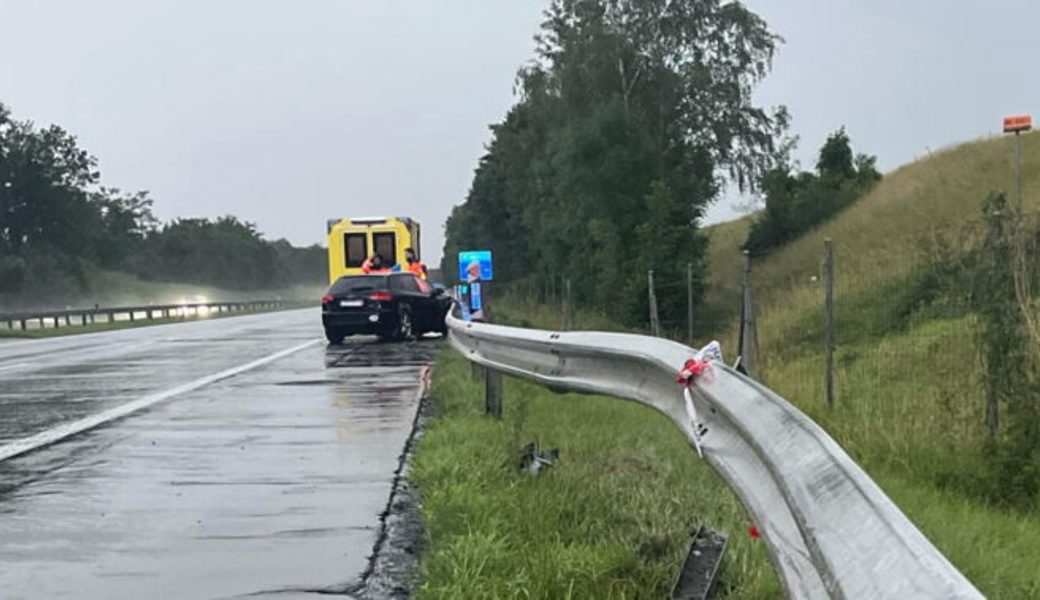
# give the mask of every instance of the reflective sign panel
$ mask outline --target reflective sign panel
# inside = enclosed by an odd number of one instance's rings
[[[492,255],[491,251],[485,250],[480,251],[467,251],[459,253],[459,275],[461,280],[469,280],[474,279],[473,275],[479,275],[479,279],[490,282],[493,278],[492,259]]]
[[[1003,129],[1004,133],[1027,131],[1032,128],[1032,120],[1030,115],[1017,115],[1013,116],[1005,117],[1003,121]]]

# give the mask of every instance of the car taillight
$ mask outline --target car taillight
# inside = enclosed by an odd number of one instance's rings
[[[321,298],[321,304],[325,304],[334,301],[334,297],[332,294],[326,293]]]
[[[386,302],[393,300],[393,295],[388,292],[374,292],[369,295],[370,299],[375,301]]]

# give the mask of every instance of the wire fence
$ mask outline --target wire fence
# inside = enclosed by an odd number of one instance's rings
[[[752,376],[801,407],[863,465],[888,465],[901,477],[918,477],[1003,503],[1019,502],[1008,490],[1017,485],[1025,498],[1040,497],[1040,477],[1021,465],[1040,456],[1040,303],[1033,298],[1040,290],[1040,215],[1021,216],[998,204],[988,207],[984,218],[941,228],[924,227],[903,239],[849,235],[825,241],[820,235],[784,248],[780,257],[749,259],[721,300],[727,312],[712,335],[721,341],[731,365],[738,354]],[[549,277],[537,281],[499,285],[494,292],[524,306],[515,313],[533,322],[507,318],[512,325],[609,330],[610,319],[586,308],[575,312],[566,277]],[[647,330],[692,345],[709,341],[702,329],[690,340],[695,315],[680,299],[694,287],[688,279],[674,277],[645,273]],[[668,294],[668,301],[655,309],[656,298]]]
[[[752,304],[730,314],[728,327],[714,331],[730,354],[741,353],[760,366],[756,376],[778,391],[822,406],[851,402],[877,404],[894,396],[909,408],[916,402],[929,402],[971,414],[963,420],[977,423],[985,420],[986,404],[984,387],[986,358],[979,348],[980,328],[978,312],[988,304],[1003,303],[1007,311],[1018,311],[1013,285],[993,279],[996,262],[1013,259],[1013,228],[1001,222],[980,219],[957,226],[923,232],[911,239],[883,239],[869,252],[862,251],[862,240],[832,240],[831,309],[827,311],[825,249],[822,244],[781,263],[751,260],[747,282],[740,282],[729,306]],[[694,344],[693,332],[702,333],[699,298],[688,297],[684,307],[673,301],[669,310],[653,307],[659,295],[694,295],[690,278],[662,279],[651,271],[648,284],[646,332]],[[559,329],[572,328],[575,302],[569,297],[567,277],[558,275],[533,282],[496,283],[495,296],[508,295],[533,305],[545,305]],[[1040,289],[1036,234],[1040,229],[1040,215],[1026,215],[1027,247],[1022,253],[1031,289]],[[1004,258],[998,242],[1006,239]]]
[[[758,353],[760,368],[752,374],[784,397],[795,399],[844,443],[873,462],[912,461],[921,473],[945,485],[970,469],[949,459],[987,446],[989,439],[1002,443],[1015,435],[1014,427],[1032,432],[1040,424],[1035,385],[1038,351],[1036,290],[1040,290],[1040,218],[1033,214],[1017,219],[1006,212],[987,219],[938,230],[911,240],[879,240],[877,251],[863,252],[861,243],[836,239],[806,250],[800,261],[764,261],[760,268],[752,264],[750,281],[752,306],[744,308],[753,318],[757,344],[746,351]],[[827,245],[831,246],[832,260],[827,260]]]

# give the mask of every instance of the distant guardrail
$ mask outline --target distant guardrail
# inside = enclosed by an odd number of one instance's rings
[[[703,458],[731,487],[756,522],[789,597],[814,600],[885,599],[980,600],[983,596],[914,525],[845,451],[821,428],[797,408],[762,385],[716,360],[702,362],[705,372],[691,384],[688,410],[677,377],[697,351],[674,341],[640,335],[593,332],[555,332],[462,321],[451,314],[447,318],[451,345],[473,362],[499,372],[534,380],[555,390],[604,394],[637,402],[663,412],[703,454]],[[691,409],[695,410],[699,423],[691,422]],[[702,424],[706,434],[694,430]]]
[[[0,324],[5,324],[8,330],[28,330],[33,323],[39,328],[57,328],[63,326],[82,326],[99,322],[106,323],[121,321],[153,320],[157,318],[187,318],[214,314],[254,312],[304,306],[309,303],[299,300],[268,299],[264,300],[225,302],[187,303],[109,307],[94,307],[38,311],[20,311],[0,312]]]

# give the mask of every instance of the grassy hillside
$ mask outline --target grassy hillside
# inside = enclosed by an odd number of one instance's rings
[[[990,191],[1006,190],[1014,205],[1014,141],[993,137],[949,148],[897,169],[855,205],[785,247],[754,261],[752,277],[756,299],[761,368],[759,378],[811,415],[881,482],[899,480],[904,491],[914,487],[914,494],[938,494],[951,503],[968,502],[980,513],[1009,514],[989,504],[1004,484],[991,466],[992,446],[984,426],[986,397],[978,339],[978,317],[937,290],[944,276],[935,269],[941,259],[962,254],[983,232],[981,204]],[[713,312],[730,316],[716,323],[716,334],[728,348],[736,348],[741,255],[739,248],[751,220],[747,218],[709,228]],[[837,406],[829,409],[824,401],[822,253],[824,238],[832,238],[836,256],[835,310]],[[1023,185],[1026,213],[1040,210],[1040,134],[1023,136]],[[1020,582],[1022,597],[1040,596],[1040,577],[1033,575]],[[1015,513],[1026,522],[1040,525],[1040,507],[1018,505]]]
[[[928,241],[936,237],[955,237],[981,222],[980,204],[989,191],[1001,189],[1014,193],[1014,141],[1006,137],[992,137],[938,151],[889,173],[870,193],[847,210],[792,243],[754,262],[754,282],[761,312],[796,312],[807,303],[820,303],[819,284],[810,278],[819,276],[824,238],[833,238],[837,254],[839,283],[844,294],[857,294],[877,287],[881,282],[903,276],[919,262],[914,259],[927,250]],[[739,311],[740,249],[753,216],[706,228],[710,242],[709,305],[734,319]],[[1026,211],[1040,211],[1040,132],[1023,135],[1023,185]]]

